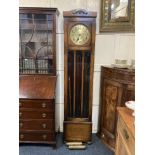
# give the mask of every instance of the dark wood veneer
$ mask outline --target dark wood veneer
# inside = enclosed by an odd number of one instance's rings
[[[27,7],[19,7],[19,32],[20,36],[19,45],[20,45],[19,52],[19,105],[19,143],[32,143],[51,144],[56,147],[55,121],[55,99],[56,77],[56,36],[57,16],[60,14],[57,8],[28,7]]]
[[[100,106],[99,125],[100,123],[99,130],[99,135],[103,142],[109,146],[112,150],[115,150],[116,134],[117,111],[117,106],[125,106],[125,102],[131,100],[135,100],[135,71],[130,69],[122,69],[111,67],[106,67],[102,66],[101,69],[101,79],[100,102]]]
[[[55,97],[55,93],[56,77],[54,76],[50,76],[45,74],[43,75],[38,76],[34,74],[34,75],[31,76],[27,75],[23,75],[25,76],[20,75],[19,79],[20,85],[19,84],[20,94],[20,98],[25,99],[53,99]],[[48,82],[51,81],[53,82]],[[55,89],[50,89],[53,88]],[[34,102],[36,102],[35,100]]]
[[[56,142],[55,133],[55,92],[56,80],[56,76],[46,75],[39,75],[35,74],[37,75],[20,75],[19,86],[19,130],[20,143],[41,143],[52,144],[55,146]]]
[[[64,20],[64,141],[78,141],[87,142],[91,141],[92,125],[92,100],[93,80],[94,58],[95,47],[96,25],[96,20],[97,12],[88,12],[82,9],[77,9],[79,10],[65,11],[63,12]],[[72,27],[78,25],[84,25],[90,33],[90,37],[87,41],[80,45],[73,43],[69,35]]]

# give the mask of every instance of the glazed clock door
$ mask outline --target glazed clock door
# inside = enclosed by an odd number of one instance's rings
[[[68,72],[67,71],[68,80],[67,78],[68,88],[67,96],[68,110],[68,114],[67,116],[71,118],[88,118],[89,116],[89,101],[90,83],[90,71],[91,55],[89,51],[69,51],[68,54],[68,64],[67,68]]]

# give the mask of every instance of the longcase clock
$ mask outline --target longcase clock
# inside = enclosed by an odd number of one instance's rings
[[[81,10],[63,11],[64,21],[64,141],[72,141],[91,142],[92,124],[92,100],[93,80],[94,58],[95,43],[96,29],[96,20],[97,12],[87,12],[86,10],[80,9]]]

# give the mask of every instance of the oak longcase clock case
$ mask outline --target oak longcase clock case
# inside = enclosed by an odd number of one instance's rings
[[[94,57],[95,42],[96,28],[96,18],[97,12],[87,12],[86,10],[78,9],[80,10],[65,11],[63,12],[64,20],[64,141],[78,141],[87,142],[91,141],[92,125],[92,97],[93,79]]]

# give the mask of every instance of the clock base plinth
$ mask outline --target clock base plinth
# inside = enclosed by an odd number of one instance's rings
[[[64,121],[64,141],[71,142],[90,142],[92,138],[92,123],[91,121],[83,122],[76,122],[68,121]]]

